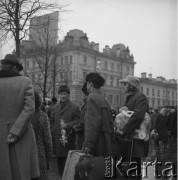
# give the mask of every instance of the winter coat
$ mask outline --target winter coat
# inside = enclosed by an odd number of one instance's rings
[[[27,77],[21,76],[14,72],[14,73],[3,70],[0,73],[0,179],[5,180],[29,180],[39,176],[39,169],[37,149],[35,137],[33,129],[30,122],[33,116],[35,108],[34,98],[34,94],[31,80]],[[7,137],[9,133],[16,135],[19,139],[13,144],[8,145],[6,142]]]
[[[125,103],[125,105],[129,110],[130,111],[134,111],[133,115],[129,118],[128,123],[124,126],[123,131],[125,137],[129,139],[132,139],[134,143],[133,146],[133,157],[143,157],[148,155],[149,143],[149,141],[138,140],[131,138],[135,130],[139,128],[144,119],[145,114],[148,110],[148,101],[145,95],[137,90],[137,91],[131,93],[127,95]]]
[[[75,148],[75,134],[73,128],[73,126],[77,124],[79,122],[80,116],[80,111],[78,106],[74,104],[69,100],[68,102],[62,110],[60,102],[55,106],[53,111],[51,114],[50,122],[51,130],[52,135],[53,143],[54,154],[58,157],[63,157],[67,156],[69,150],[74,150]],[[68,143],[64,145],[62,144],[60,140],[61,138],[61,131],[60,124],[62,118],[67,126],[66,129],[67,133],[67,137]]]
[[[106,156],[111,155],[112,149],[112,143],[114,127],[112,117],[112,112],[110,106],[102,95],[100,91],[95,89],[95,90],[90,93],[87,100],[87,105],[85,123],[85,140],[83,146],[83,147],[87,147],[92,150],[91,151],[91,155],[92,154],[96,156]]]
[[[52,158],[52,137],[51,135],[49,122],[48,118],[46,114],[40,110],[41,111],[36,111],[31,121],[35,134],[38,150],[39,163],[40,171],[40,176],[39,180],[47,180],[48,178],[48,174],[47,170],[49,166],[49,162]]]

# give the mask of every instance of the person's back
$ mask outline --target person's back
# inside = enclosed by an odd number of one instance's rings
[[[1,151],[0,156],[1,163],[0,164],[0,179],[7,180],[30,180],[31,178],[35,178],[39,176],[39,170],[38,163],[37,150],[36,143],[33,130],[30,121],[33,116],[35,107],[34,104],[34,95],[33,90],[32,83],[30,79],[19,74],[19,71],[23,69],[17,58],[13,55],[9,54],[10,55],[6,55],[5,59],[1,61],[2,66],[2,70],[0,72],[0,115],[0,147]]]

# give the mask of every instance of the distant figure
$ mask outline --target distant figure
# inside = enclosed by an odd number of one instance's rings
[[[15,55],[11,54],[7,54],[3,60],[1,60],[2,68],[0,71],[0,135],[0,180],[28,180],[39,177],[40,173],[39,172],[38,155],[36,143],[35,136],[33,129],[31,125],[31,120],[33,116],[35,109],[34,93],[32,84],[31,80],[27,77],[20,75],[19,71],[23,70],[23,67],[18,59]]]
[[[46,111],[49,119],[51,116],[51,112],[53,111],[54,107],[57,103],[57,99],[58,98],[54,97],[51,99],[51,102],[50,107],[49,105],[47,109],[46,107]]]
[[[158,117],[156,125],[156,129],[159,135],[159,146],[161,149],[162,144],[165,150],[167,148],[168,138],[168,123],[169,125],[167,114],[167,110],[166,108],[162,108],[160,111],[160,113]]]
[[[42,112],[40,108],[41,104],[41,98],[38,93],[39,92],[35,91],[35,113],[33,117],[31,122],[33,126],[35,133],[37,143],[38,151],[39,162],[40,172],[40,178],[39,176],[38,180],[47,180],[48,178],[48,173],[47,171],[49,167],[49,162],[52,158],[52,138],[50,130],[50,125],[46,113]]]

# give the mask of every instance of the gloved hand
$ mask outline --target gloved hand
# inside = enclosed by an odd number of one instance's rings
[[[91,151],[90,148],[86,147],[82,147],[82,152],[86,154],[90,154]]]

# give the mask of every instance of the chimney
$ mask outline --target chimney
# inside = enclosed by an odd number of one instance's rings
[[[146,78],[146,72],[142,72],[144,73],[141,73],[141,78]]]
[[[150,74],[152,73],[148,74],[149,79],[152,79],[152,74]]]

